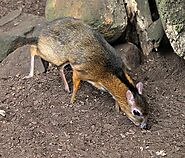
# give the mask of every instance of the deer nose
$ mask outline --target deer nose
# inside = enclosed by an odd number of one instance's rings
[[[149,124],[143,121],[140,125],[140,128],[147,130],[149,130],[151,127],[148,125]]]

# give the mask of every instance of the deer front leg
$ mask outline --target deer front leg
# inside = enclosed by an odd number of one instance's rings
[[[80,82],[80,79],[79,79],[76,71],[74,69],[73,72],[73,91],[71,99],[71,103],[73,104],[76,99],[75,96],[76,98],[76,94],[78,90]]]

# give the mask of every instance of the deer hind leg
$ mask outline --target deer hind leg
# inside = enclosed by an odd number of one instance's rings
[[[64,64],[60,67],[57,67],[59,71],[60,76],[62,79],[64,83],[65,89],[65,91],[70,92],[69,86],[65,76],[64,71],[65,66],[66,66],[70,63],[68,62]]]
[[[25,78],[30,78],[34,76],[34,59],[35,55],[36,55],[40,54],[38,52],[37,46],[35,45],[31,45],[30,47],[31,59],[30,70],[29,75],[24,77]]]
[[[81,80],[80,79],[77,71],[73,70],[73,78],[72,76],[73,82],[73,91],[71,99],[71,103],[74,103],[75,99],[76,101],[76,96],[80,83]]]

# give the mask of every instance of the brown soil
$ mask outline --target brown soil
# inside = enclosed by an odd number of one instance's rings
[[[4,16],[10,12],[10,11],[18,9],[22,9],[24,11],[22,12],[38,15],[43,16],[44,14],[44,10],[46,2],[46,0],[1,0],[0,3],[0,19],[3,15]]]
[[[16,76],[0,79],[0,109],[6,111],[6,117],[0,116],[0,157],[5,158],[29,158],[52,157],[56,158],[61,157],[74,158],[78,157],[93,158],[103,158],[107,157],[114,158],[139,158],[162,157],[162,155],[168,158],[184,158],[185,156],[185,96],[185,86],[184,82],[185,74],[185,61],[176,56],[175,54],[168,50],[163,53],[153,52],[143,64],[138,69],[134,71],[133,76],[137,81],[142,81],[145,86],[144,94],[146,97],[150,106],[150,114],[149,121],[151,125],[151,129],[146,131],[140,129],[131,123],[123,113],[116,112],[114,105],[114,101],[109,94],[99,91],[86,82],[82,82],[77,97],[77,102],[73,105],[69,104],[70,100],[71,94],[67,94],[64,90],[62,82],[55,67],[50,67],[49,71],[45,74],[37,75],[30,79],[22,80],[23,76]],[[6,8],[14,8],[14,2],[6,0],[4,3],[0,2],[1,6],[5,4],[12,5]],[[70,86],[72,86],[71,81],[71,72],[68,68],[66,72]],[[39,6],[44,6],[44,2],[40,2]],[[0,69],[4,69],[1,65]]]

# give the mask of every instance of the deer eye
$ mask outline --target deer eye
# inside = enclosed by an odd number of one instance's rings
[[[133,114],[136,116],[141,116],[141,113],[137,110],[133,110]]]

